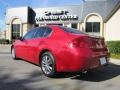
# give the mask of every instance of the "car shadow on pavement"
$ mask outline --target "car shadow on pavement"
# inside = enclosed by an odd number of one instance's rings
[[[84,81],[97,82],[108,80],[120,75],[120,65],[116,65],[112,63],[110,64],[109,65],[98,70],[90,71],[86,74],[81,75],[77,75],[73,77],[71,77],[71,79],[82,80]]]
[[[116,65],[112,63],[109,64],[109,65],[102,68],[98,70],[93,70],[89,71],[85,74],[81,73],[60,73],[55,77],[52,79],[56,78],[54,79],[59,79],[70,78],[72,80],[79,80],[93,82],[98,82],[107,80],[111,79],[120,75],[120,65]]]
[[[23,75],[24,76],[19,76],[20,79],[13,77],[9,74],[0,75],[0,90],[43,90],[41,86],[41,89],[37,89],[36,87],[30,86],[31,83],[35,83],[40,82],[48,78],[44,78],[46,77],[44,76],[43,75],[41,72],[35,71],[33,72],[27,76],[28,77],[23,78],[25,76]],[[3,70],[2,71],[0,67],[0,72],[4,71]],[[46,89],[44,88],[44,90],[48,90]],[[20,78],[21,77],[22,77],[22,79]]]
[[[56,82],[57,78],[59,82],[59,79],[70,78],[72,80],[88,81],[91,82],[98,82],[107,80],[111,79],[120,75],[120,67],[119,65],[111,64],[109,66],[105,67],[100,70],[92,71],[87,74],[83,75],[79,74],[74,74],[76,73],[72,74],[73,73],[66,74],[66,73],[59,75],[56,77],[52,79],[44,76],[42,72],[38,70],[34,71],[30,73],[24,73],[22,74],[21,72],[20,77],[18,73],[17,76],[18,74],[17,78],[13,77],[10,73],[3,73],[5,69],[4,67],[0,67],[0,90],[50,90],[49,88],[53,86],[49,86],[48,83],[50,83],[51,79],[54,83],[54,79]],[[32,82],[32,86],[31,84]]]

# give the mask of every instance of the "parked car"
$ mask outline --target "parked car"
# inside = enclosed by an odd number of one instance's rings
[[[108,64],[109,53],[104,41],[104,38],[90,36],[78,30],[71,28],[64,27],[60,26],[48,25],[50,26],[45,26],[39,27],[29,31],[26,35],[13,43],[11,47],[11,54],[14,60],[15,59],[20,58],[32,63],[39,65],[40,65],[42,70],[45,75],[49,77],[53,77],[57,72],[83,72],[89,70],[96,69],[100,67],[104,66]]]

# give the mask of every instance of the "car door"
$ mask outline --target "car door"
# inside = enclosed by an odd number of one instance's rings
[[[24,39],[20,40],[19,51],[19,53],[20,57],[28,61],[29,59],[29,53],[28,55],[29,51],[28,50],[29,46],[29,42],[31,42],[31,40],[32,40],[34,35],[36,31],[37,30],[31,30],[22,38]]]
[[[29,58],[30,62],[37,63],[37,61],[39,57],[40,47],[43,48],[41,47],[45,44],[48,34],[50,34],[51,30],[50,27],[48,30],[48,27],[38,27],[40,28],[36,28],[36,32],[32,40],[28,42],[30,43],[28,44],[29,46],[28,50],[29,52]]]

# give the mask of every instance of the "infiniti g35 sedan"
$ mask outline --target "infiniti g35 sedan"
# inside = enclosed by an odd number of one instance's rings
[[[29,31],[24,37],[22,37],[14,42],[11,47],[11,54],[14,60],[15,59],[20,58],[24,60],[40,66],[42,70],[42,71],[46,76],[51,77],[55,76],[57,72],[83,72],[89,70],[96,69],[104,66],[108,64],[109,53],[104,41],[104,38],[100,37],[96,37],[90,36],[78,30],[71,28],[64,27],[55,25],[47,25],[49,26],[45,26],[39,27]]]

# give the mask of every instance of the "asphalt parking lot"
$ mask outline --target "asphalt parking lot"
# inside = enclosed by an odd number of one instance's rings
[[[120,88],[120,64],[116,64],[111,62],[111,64],[106,67],[102,68],[102,69],[90,72],[89,73],[85,75],[75,74],[67,74],[61,75],[55,78],[49,78],[44,76],[41,71],[40,67],[34,65],[30,63],[26,62],[22,60],[13,60],[10,55],[10,46],[1,46],[0,44],[0,90],[119,90]]]

